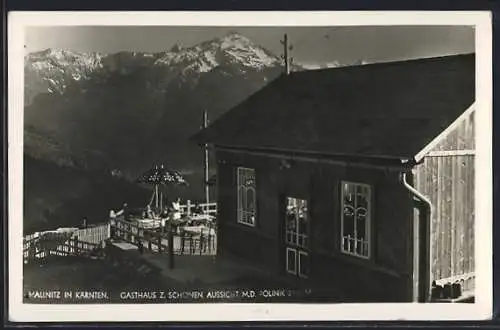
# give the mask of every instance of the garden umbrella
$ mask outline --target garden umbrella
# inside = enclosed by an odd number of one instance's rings
[[[150,204],[155,200],[156,208],[162,210],[163,206],[161,205],[162,199],[159,192],[159,188],[161,185],[165,186],[170,184],[177,185],[188,185],[187,181],[184,178],[179,172],[167,168],[163,165],[155,166],[151,169],[140,175],[137,181],[141,183],[149,184],[154,186],[154,192]]]

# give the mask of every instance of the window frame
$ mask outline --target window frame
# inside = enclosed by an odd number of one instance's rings
[[[372,200],[373,194],[373,186],[370,184],[352,181],[348,181],[342,180],[340,186],[340,211],[341,215],[340,234],[340,253],[351,256],[365,260],[370,260],[372,257],[372,252],[373,236],[372,238],[373,206]],[[365,220],[366,221],[365,228],[367,244],[367,251],[366,255],[361,253],[356,252],[356,245],[352,251],[344,248],[344,210],[345,204],[344,199],[345,195],[344,191],[344,187],[346,184],[351,186],[367,188],[368,193],[366,197],[367,203],[367,208]],[[357,220],[354,216],[354,239],[356,244],[357,240]]]
[[[309,251],[310,247],[310,241],[311,237],[310,228],[311,224],[310,207],[310,203],[309,199],[290,196],[287,196],[285,199],[292,198],[298,201],[304,201],[307,209],[306,214],[307,219],[306,220],[306,224],[307,228],[306,230],[306,234],[300,234],[299,227],[299,217],[298,213],[294,218],[295,225],[295,229],[293,232],[288,230],[288,228],[285,229],[286,233],[285,234],[285,243],[291,246],[294,246],[299,249]],[[291,234],[295,238],[295,242],[288,241],[288,235]],[[284,202],[287,204],[287,200]],[[300,244],[300,240],[303,242]]]
[[[250,227],[255,228],[257,220],[257,184],[256,180],[257,172],[255,168],[244,167],[242,166],[236,166],[236,188],[237,204],[236,211],[237,223]],[[241,205],[240,187],[245,187],[240,184],[240,170],[245,171],[253,171],[254,181],[255,179],[254,187],[246,188],[247,189],[252,189],[254,198],[254,203],[253,216],[254,218],[252,222],[247,222],[243,221],[243,213],[250,214],[252,213],[247,211],[243,209],[243,205]]]
[[[287,246],[285,251],[286,255],[285,254],[286,262],[286,270],[288,274],[297,275],[298,271],[298,267],[297,263],[298,259],[298,250],[294,247]],[[290,267],[290,261],[293,260],[293,264],[294,266],[293,271]],[[292,258],[294,259],[290,259],[290,252],[293,252],[294,257]]]
[[[298,197],[295,195],[288,195],[284,197],[284,202],[288,207],[288,199],[290,198],[298,201],[305,202],[307,219],[306,224],[306,234],[299,234],[299,217],[298,213],[294,218],[295,230],[289,231],[287,227],[288,225],[287,220],[285,220],[285,232],[284,241],[286,248],[286,272],[299,278],[304,279],[308,279],[311,273],[310,264],[310,259],[311,251],[310,247],[311,239],[311,210],[310,206],[311,202],[311,198]],[[290,234],[295,238],[295,242],[288,240],[288,235]],[[290,270],[290,261],[292,260],[295,266],[293,270]],[[290,252],[293,252],[293,259],[290,259]],[[303,264],[305,267],[305,272],[301,272]],[[299,236],[302,240],[302,244],[299,244]]]

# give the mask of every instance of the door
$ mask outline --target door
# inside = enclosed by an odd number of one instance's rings
[[[310,227],[307,200],[290,197],[286,197],[285,220],[285,268],[287,273],[296,276],[303,278],[308,278],[310,270],[309,263],[309,254],[308,250],[310,237]]]

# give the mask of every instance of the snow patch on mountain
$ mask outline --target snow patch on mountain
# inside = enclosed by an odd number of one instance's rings
[[[58,49],[48,49],[43,51],[28,54],[25,61],[29,67],[30,63],[33,67],[40,69],[61,68],[69,66],[75,66],[81,68],[85,68],[92,69],[101,66],[101,60],[104,55],[99,53],[81,53]]]
[[[223,51],[223,54],[228,55],[236,60],[241,64],[245,66],[260,69],[267,67],[279,65],[281,64],[281,60],[276,56],[272,54],[263,48],[253,43],[247,38],[235,33],[231,33],[219,39],[215,39],[212,43],[215,48],[219,44],[219,49]]]
[[[216,60],[215,55],[214,53],[209,51],[205,51],[204,54],[203,53],[205,59],[213,66],[217,66],[218,64]]]
[[[28,105],[38,93],[62,93],[72,81],[78,81],[89,76],[94,71],[102,67],[102,59],[105,55],[98,53],[81,53],[58,49],[48,49],[43,51],[27,54],[25,57],[25,79],[28,92],[24,100]]]
[[[362,59],[363,60],[357,60],[353,62],[348,62],[342,63],[338,61],[335,61],[323,63],[302,63],[299,65],[302,69],[303,70],[317,70],[333,68],[351,66],[356,66],[369,64],[371,63],[366,60]]]
[[[332,61],[334,62],[320,63],[304,63],[300,65],[306,70],[314,70],[323,69],[340,67],[342,65],[337,61]]]

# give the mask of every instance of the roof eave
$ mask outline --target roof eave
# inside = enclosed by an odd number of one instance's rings
[[[400,167],[404,169],[411,168],[416,165],[413,157],[401,156],[371,155],[348,154],[316,152],[312,151],[279,149],[277,148],[268,148],[249,146],[238,146],[216,143],[214,143],[214,147],[217,149],[229,151],[250,152],[257,152],[263,155],[280,155],[288,157],[307,157],[322,160],[320,159],[329,160],[336,160],[350,163],[348,162],[368,163],[366,164],[375,163],[385,165]]]

